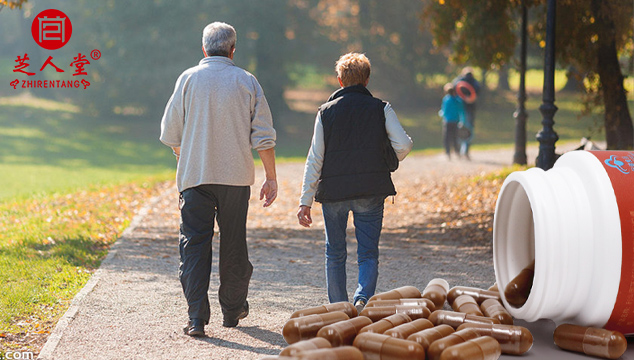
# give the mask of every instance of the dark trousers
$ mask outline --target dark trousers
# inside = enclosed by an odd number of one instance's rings
[[[470,145],[473,138],[473,134],[475,133],[475,115],[476,109],[475,104],[466,104],[464,109],[465,113],[466,120],[471,124],[472,132],[472,136],[468,139],[462,142],[461,150],[461,154],[468,156],[469,152]]]
[[[458,122],[443,122],[443,144],[447,155],[451,155],[450,154],[452,148],[455,150],[456,154],[460,154],[460,144],[457,137],[458,131]]]
[[[222,311],[226,318],[234,318],[241,312],[247,297],[249,282],[254,269],[248,258],[246,239],[246,224],[250,187],[246,186],[215,185],[202,185],[184,190],[180,199],[181,219],[179,244],[180,254],[179,276],[188,305],[189,317],[203,319],[207,324],[210,317],[210,308],[208,296],[212,257],[212,241],[215,217],[217,217],[220,235],[219,268],[220,285],[218,295]]]

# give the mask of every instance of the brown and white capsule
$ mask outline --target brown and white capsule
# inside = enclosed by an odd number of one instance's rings
[[[328,340],[333,347],[348,345],[352,345],[354,339],[360,330],[364,327],[372,324],[372,320],[364,316],[359,316],[354,318],[329,325],[323,327],[318,331],[317,336]]]
[[[428,349],[427,354],[427,358],[431,360],[438,360],[445,349],[450,347],[478,337],[478,333],[473,330],[469,329],[465,329],[463,330],[457,331],[447,336],[433,342]]]
[[[426,298],[402,298],[404,299],[381,300],[369,301],[366,306],[366,308],[369,307],[383,306],[402,305],[425,306],[431,311],[435,311],[435,307],[434,303],[430,300]]]
[[[314,350],[302,352],[297,355],[296,354],[297,360],[364,360],[364,356],[362,352],[358,349],[352,346],[342,346],[335,348]]]
[[[391,336],[397,338],[403,339],[407,339],[410,335],[425,329],[431,328],[434,326],[429,320],[425,319],[416,319],[411,322],[399,325],[395,327],[384,332],[385,335]]]
[[[477,303],[474,298],[468,295],[462,295],[453,300],[452,307],[455,311],[478,316],[484,316]]]
[[[322,327],[341,321],[347,320],[350,318],[345,313],[338,311],[321,314],[309,315],[288,320],[282,329],[282,333],[284,338],[288,344],[292,344],[302,340],[306,340],[315,337],[317,333]]]
[[[296,318],[298,317],[316,314],[321,314],[336,311],[341,311],[347,314],[351,318],[358,316],[356,307],[352,304],[348,302],[337,302],[334,303],[308,308],[298,310],[293,313],[290,318]]]
[[[531,333],[527,328],[519,326],[499,324],[492,325],[490,324],[464,324],[458,327],[458,330],[467,329],[471,329],[475,331],[481,336],[490,336],[497,340],[500,344],[502,353],[512,355],[520,355],[526,353],[533,346],[533,337]]]
[[[414,341],[418,343],[423,347],[426,352],[431,344],[435,341],[445,337],[455,332],[454,328],[448,325],[442,324],[432,328],[426,329],[413,334],[408,337],[407,340]]]
[[[535,261],[534,261],[525,268],[512,280],[504,287],[504,296],[509,304],[515,307],[520,307],[524,305],[528,298],[533,284]]]
[[[300,352],[292,356],[266,357],[262,359],[294,360],[364,360],[363,352],[356,348],[351,346],[342,346],[342,347],[318,349],[316,350],[309,350]]]
[[[569,324],[562,324],[555,329],[554,336],[554,341],[556,345],[563,349],[583,353],[587,355],[600,357],[610,359],[616,359],[622,356],[627,348],[627,340],[620,332],[597,328],[581,326]]]
[[[430,315],[428,319],[435,325],[446,324],[456,328],[464,323],[471,323],[494,324],[499,324],[499,321],[497,319],[489,318],[457,312],[441,310],[437,310]]]
[[[431,280],[426,287],[423,292],[422,297],[430,300],[434,303],[435,309],[442,309],[447,298],[447,294],[449,290],[449,285],[447,281],[441,278],[437,278]]]
[[[513,325],[513,318],[499,301],[492,299],[488,299],[483,301],[480,307],[484,316],[497,319],[501,324],[509,325]]]
[[[497,360],[501,354],[500,344],[493,338],[488,336],[484,336],[469,340],[463,343],[452,346],[443,351],[440,357],[440,360]]]
[[[315,350],[325,348],[330,348],[332,347],[331,343],[327,340],[320,337],[316,337],[311,339],[307,340],[300,341],[288,346],[280,352],[279,356],[293,356],[303,351]]]
[[[480,305],[484,300],[489,299],[493,299],[500,300],[499,292],[496,292],[477,288],[471,287],[457,286],[448,291],[447,300],[451,306],[457,297],[463,295],[468,295],[472,297]]]
[[[359,332],[359,334],[366,332],[382,334],[386,331],[402,324],[407,323],[412,321],[410,317],[405,314],[395,314],[382,319],[361,329]]]
[[[419,290],[415,287],[411,286],[404,286],[389,291],[373,295],[368,301],[382,300],[386,300],[406,298],[420,298],[421,294]]]
[[[401,305],[394,305],[390,306],[378,306],[366,308],[358,315],[369,317],[373,321],[377,321],[381,319],[395,314],[402,313],[408,315],[412,320],[422,318],[427,318],[431,313],[429,309],[425,306]]]
[[[366,359],[396,359],[425,360],[425,352],[421,345],[415,342],[391,337],[383,334],[367,333],[362,333],[357,336],[354,341],[354,346],[362,351]]]

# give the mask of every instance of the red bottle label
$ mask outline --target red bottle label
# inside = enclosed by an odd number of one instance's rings
[[[634,152],[626,151],[589,151],[601,161],[611,181],[616,197],[620,217],[622,240],[622,255],[621,276],[618,293],[613,311],[605,327],[606,329],[619,331],[623,333],[634,333]]]

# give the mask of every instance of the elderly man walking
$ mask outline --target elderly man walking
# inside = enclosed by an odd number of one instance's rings
[[[326,103],[321,106],[317,114],[312,142],[306,161],[299,209],[297,214],[300,225],[307,227],[312,223],[311,208],[314,199],[321,202],[325,225],[326,249],[326,274],[329,302],[349,301],[346,286],[346,230],[349,213],[353,213],[357,247],[359,275],[353,302],[357,309],[362,309],[375,291],[378,277],[379,238],[381,233],[385,198],[396,194],[385,153],[393,151],[387,148],[391,145],[399,161],[404,159],[412,148],[412,141],[403,129],[391,105],[373,97],[367,88],[371,68],[367,56],[357,53],[349,53],[341,57],[336,64],[336,73],[341,88],[332,94]]]
[[[236,39],[235,29],[226,23],[215,22],[205,27],[202,38],[204,58],[197,65],[183,72],[177,80],[174,92],[167,104],[161,124],[160,141],[172,148],[178,162],[176,178],[180,199],[181,220],[179,241],[180,259],[179,276],[188,306],[189,321],[183,332],[191,336],[205,336],[204,327],[210,320],[210,307],[208,296],[212,256],[211,242],[216,217],[220,233],[218,297],[224,318],[223,327],[234,327],[250,313],[246,295],[253,268],[249,260],[246,241],[246,223],[250,190],[255,178],[251,148],[257,150],[264,166],[266,179],[261,188],[260,197],[266,207],[272,204],[277,195],[274,146],[276,137],[270,110],[261,87],[254,76],[233,63]]]

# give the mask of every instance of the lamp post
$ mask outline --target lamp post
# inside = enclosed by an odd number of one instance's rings
[[[520,61],[520,66],[519,71],[520,79],[518,95],[518,106],[513,115],[515,119],[515,151],[513,161],[514,164],[527,165],[526,144],[526,123],[528,116],[525,106],[526,97],[525,80],[527,49],[527,7],[524,0],[522,1],[521,30]]]
[[[553,166],[556,159],[555,150],[555,144],[559,137],[553,128],[554,124],[554,115],[558,109],[554,104],[555,98],[554,80],[555,70],[555,30],[556,0],[548,0],[546,32],[546,39],[543,92],[543,102],[539,109],[543,117],[542,123],[543,127],[536,137],[539,142],[539,153],[536,162],[536,166],[544,170],[548,170]]]

